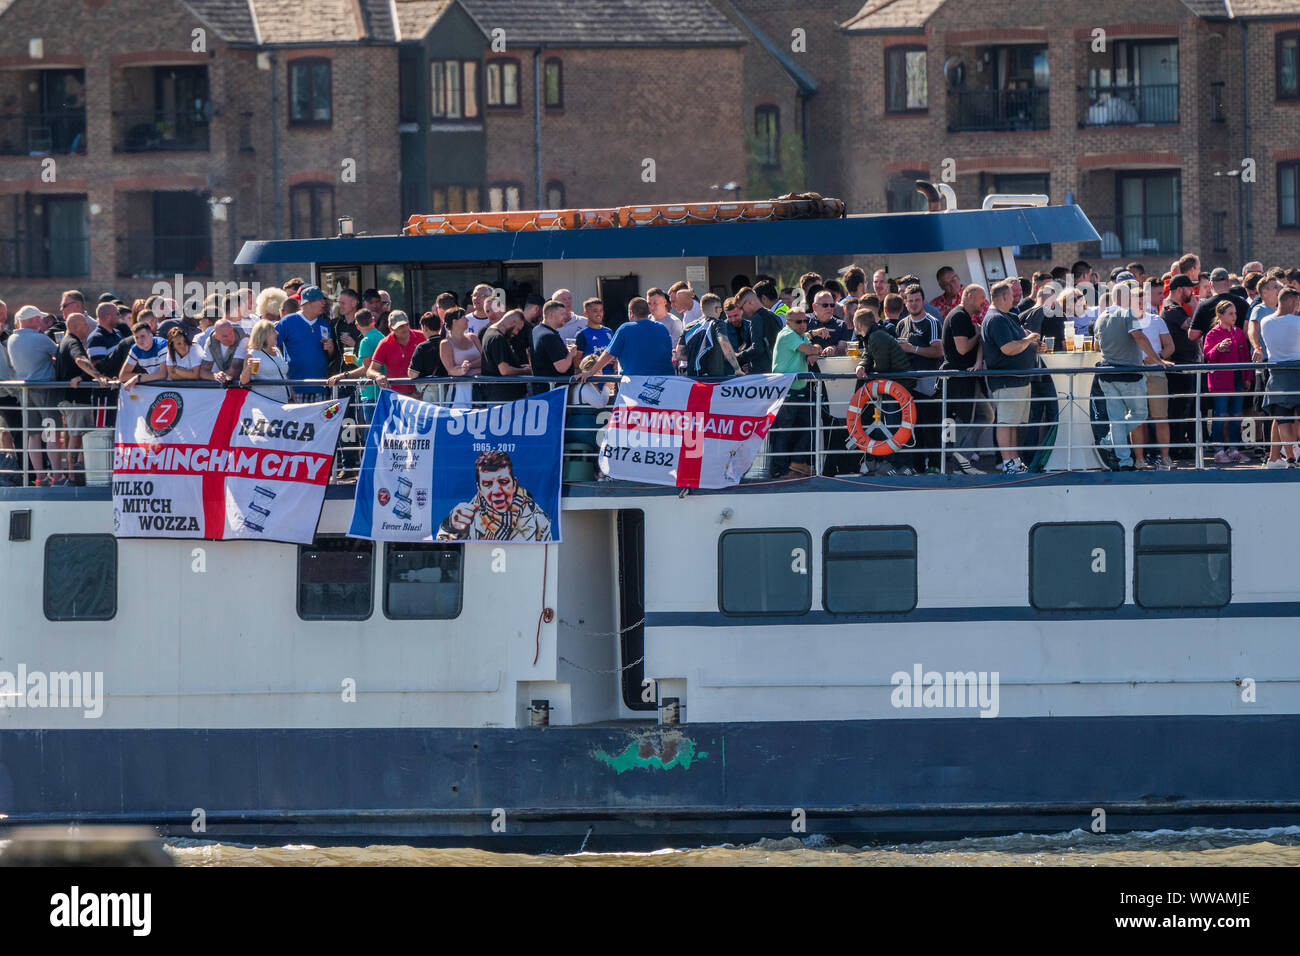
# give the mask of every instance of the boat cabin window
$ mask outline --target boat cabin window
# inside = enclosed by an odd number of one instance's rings
[[[825,534],[823,544],[823,606],[826,611],[837,614],[907,613],[917,605],[917,563],[916,534],[913,528],[906,526],[885,527],[846,527],[829,529]]]
[[[1230,529],[1226,522],[1217,520],[1144,521],[1137,526],[1134,549],[1135,561],[1134,590],[1136,603],[1145,608],[1210,608],[1227,606],[1231,596],[1231,570]]]
[[[387,544],[385,555],[385,574],[384,613],[389,619],[404,620],[452,619],[460,615],[463,593],[463,545],[448,545],[413,543]]]
[[[297,601],[298,617],[304,620],[366,620],[371,616],[373,605],[373,542],[340,536],[324,536],[316,539],[313,544],[299,546]]]
[[[811,606],[811,541],[809,533],[802,529],[780,529],[776,530],[739,530],[722,533],[719,542],[719,607],[724,614],[743,615],[790,615],[807,613]]]
[[[44,614],[49,621],[107,621],[115,617],[117,606],[117,543],[113,535],[95,534],[75,534],[71,535],[53,535],[46,539],[44,554]]]
[[[1030,572],[1029,595],[1031,605],[1038,610],[1105,610],[1117,608],[1124,604],[1126,587],[1124,530],[1121,524],[1112,522],[1087,523],[1070,522],[1037,524],[1030,529]]]

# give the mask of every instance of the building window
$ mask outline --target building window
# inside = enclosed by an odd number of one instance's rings
[[[1029,594],[1031,606],[1039,610],[1108,610],[1120,607],[1125,601],[1125,559],[1123,526],[1117,523],[1069,523],[1036,524],[1030,531],[1030,571]]]
[[[474,186],[449,185],[433,187],[431,212],[437,214],[441,213],[446,214],[481,211],[480,189]]]
[[[547,209],[561,209],[565,208],[565,192],[563,184],[559,181],[551,180],[546,185]]]
[[[1114,231],[1106,230],[1106,216],[1098,230],[1102,234],[1102,256],[1108,258],[1147,255],[1179,255],[1182,247],[1181,177],[1178,171],[1148,171],[1116,173],[1116,191],[1118,214]]]
[[[1224,211],[1214,211],[1212,215],[1212,250],[1216,253],[1227,253],[1226,226],[1228,213]]]
[[[1087,107],[1083,120],[1085,126],[1110,126],[1144,124],[1175,124],[1179,122],[1179,76],[1178,41],[1174,39],[1151,39],[1147,40],[1118,40],[1108,46],[1105,53],[1095,53],[1090,56],[1088,72]]]
[[[807,613],[811,606],[811,540],[807,531],[800,529],[727,531],[719,539],[719,608],[725,615],[794,615]]]
[[[780,165],[780,137],[779,108],[774,106],[760,106],[755,108],[755,134],[757,142],[757,156],[761,164],[774,167]]]
[[[317,538],[312,545],[300,545],[298,561],[297,612],[301,620],[367,620],[372,612],[373,573],[373,541],[338,536]]]
[[[386,545],[385,569],[384,613],[387,618],[397,620],[453,619],[459,616],[462,605],[463,581],[463,545],[414,544]]]
[[[917,601],[917,555],[915,531],[910,526],[840,528],[828,530],[823,538],[823,607],[832,614],[848,614],[905,613],[915,609]]]
[[[489,199],[489,210],[495,212],[516,211],[521,208],[521,187],[517,184],[499,183],[490,186],[488,191]]]
[[[110,534],[77,534],[73,535],[53,535],[46,539],[44,553],[44,614],[49,621],[103,621],[112,619],[116,615],[117,593],[117,540]]]
[[[479,117],[478,62],[473,60],[446,60],[432,62],[431,67],[431,94],[432,116],[439,119],[475,119]]]
[[[519,106],[519,60],[496,60],[486,63],[486,102],[488,107],[504,107],[511,108]]]
[[[1134,594],[1136,603],[1141,607],[1158,609],[1213,608],[1227,606],[1231,596],[1231,570],[1230,529],[1225,521],[1207,520],[1143,521],[1135,530],[1134,557],[1135,561]]]
[[[319,238],[333,236],[334,230],[333,185],[325,183],[304,183],[290,188],[291,208],[291,238]]]
[[[1278,99],[1300,99],[1300,31],[1279,34],[1276,41],[1276,86]]]
[[[928,107],[926,49],[922,47],[895,46],[886,50],[886,112],[925,111]]]
[[[544,105],[548,108],[563,108],[563,70],[562,61],[557,58],[548,58],[544,64],[543,78],[544,82]]]
[[[289,62],[289,87],[290,121],[291,125],[326,125],[332,122],[332,96],[331,61],[318,59],[304,59]]]
[[[1278,227],[1289,229],[1300,228],[1300,161],[1278,164],[1277,181],[1278,205]]]

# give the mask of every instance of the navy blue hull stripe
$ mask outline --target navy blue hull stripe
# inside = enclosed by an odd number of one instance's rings
[[[1234,619],[1285,618],[1300,617],[1300,602],[1253,602],[1233,604],[1214,609],[1147,609],[1131,604],[1108,610],[1040,611],[1030,606],[919,608],[904,614],[850,615],[817,610],[795,615],[740,616],[708,611],[669,611],[647,612],[646,627],[729,627],[839,625],[861,623],[964,623],[1007,622],[1060,622],[1077,620]]]

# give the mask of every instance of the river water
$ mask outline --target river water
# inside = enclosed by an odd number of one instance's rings
[[[257,847],[178,840],[166,847],[178,864],[186,866],[815,866],[1089,866],[1300,866],[1300,826],[1259,830],[1219,829],[1168,830],[1109,835],[1078,831],[1048,835],[1017,834],[1012,836],[887,846],[858,847],[826,844],[820,838],[769,840],[746,846],[728,845],[638,853],[586,853],[566,855],[528,855],[466,849],[433,849],[402,846],[330,847],[305,846]]]

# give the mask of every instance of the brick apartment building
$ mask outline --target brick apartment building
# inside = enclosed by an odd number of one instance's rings
[[[1020,250],[1025,265],[1083,257],[1105,266],[1139,257],[1157,271],[1184,250],[1198,250],[1207,261],[1239,267],[1247,257],[1292,265],[1300,252],[1296,182],[1300,165],[1300,100],[1296,85],[1300,6],[1295,0],[1151,0],[1138,8],[1118,0],[1071,4],[1026,0],[1013,4],[983,0],[872,0],[842,26],[850,41],[850,87],[862,92],[858,108],[850,112],[841,155],[870,157],[870,162],[846,164],[842,187],[853,211],[878,212],[914,209],[913,179],[951,177],[962,208],[976,207],[988,192],[1047,193],[1053,203],[1078,202],[1097,228],[1103,240],[1064,248],[1040,246]]]
[[[234,279],[233,257],[246,239],[333,234],[335,210],[346,208],[359,230],[391,231],[399,216],[397,151],[398,73],[389,0],[13,0],[0,4],[0,275],[4,291],[51,308],[62,288],[80,287],[89,294],[110,288],[124,298],[148,292],[156,281]],[[281,277],[245,272],[240,278],[266,282]]]
[[[135,297],[172,278],[275,282],[287,271],[236,270],[232,259],[246,239],[333,235],[337,216],[351,216],[357,232],[392,233],[411,212],[605,205],[729,197],[729,190],[754,199],[776,185],[843,196],[854,213],[916,209],[912,179],[952,177],[962,206],[976,206],[988,191],[1047,192],[1054,203],[1080,203],[1104,237],[1098,244],[1020,250],[1025,263],[1148,258],[1158,265],[1185,248],[1236,266],[1245,256],[1292,263],[1300,246],[1300,0],[1151,0],[1137,13],[1117,0],[1082,5],[974,0],[836,0],[816,5],[773,0],[35,0],[0,0],[0,296],[46,304],[68,286]]]

